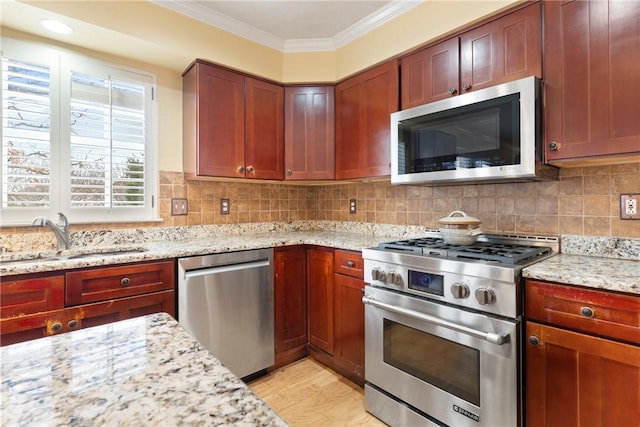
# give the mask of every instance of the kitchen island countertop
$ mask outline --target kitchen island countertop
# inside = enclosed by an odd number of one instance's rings
[[[0,348],[1,372],[1,424],[14,426],[107,425],[117,426],[144,425],[203,425],[287,426],[283,420],[234,375],[196,341],[169,315],[162,313],[122,321]]]

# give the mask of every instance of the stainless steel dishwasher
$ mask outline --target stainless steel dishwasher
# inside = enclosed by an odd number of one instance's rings
[[[274,364],[274,326],[273,249],[253,250],[182,258],[178,260],[178,319],[180,324],[231,371],[240,378],[255,374]]]

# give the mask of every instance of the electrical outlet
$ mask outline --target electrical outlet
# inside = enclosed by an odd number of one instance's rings
[[[229,214],[230,214],[230,200],[228,199],[220,199],[220,214],[224,215]]]
[[[620,219],[631,219],[640,220],[640,194],[620,194]]]
[[[350,199],[349,204],[349,213],[353,214],[357,212],[357,203],[356,199]]]
[[[174,215],[187,215],[188,211],[188,202],[186,198],[172,198],[171,201],[171,214]]]

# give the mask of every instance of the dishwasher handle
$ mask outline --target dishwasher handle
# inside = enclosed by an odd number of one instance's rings
[[[242,263],[225,265],[185,271],[184,278],[186,279],[208,275],[218,274],[261,267],[267,266],[271,265],[269,259],[265,259],[251,262]]]

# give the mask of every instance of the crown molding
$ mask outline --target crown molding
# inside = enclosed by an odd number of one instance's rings
[[[194,2],[179,0],[150,0],[154,4],[184,15],[241,37],[283,52],[300,52],[333,51],[364,35],[372,30],[397,17],[423,2],[425,0],[394,0],[382,8],[357,22],[348,28],[331,38],[297,39],[284,39],[232,18],[214,11]]]

